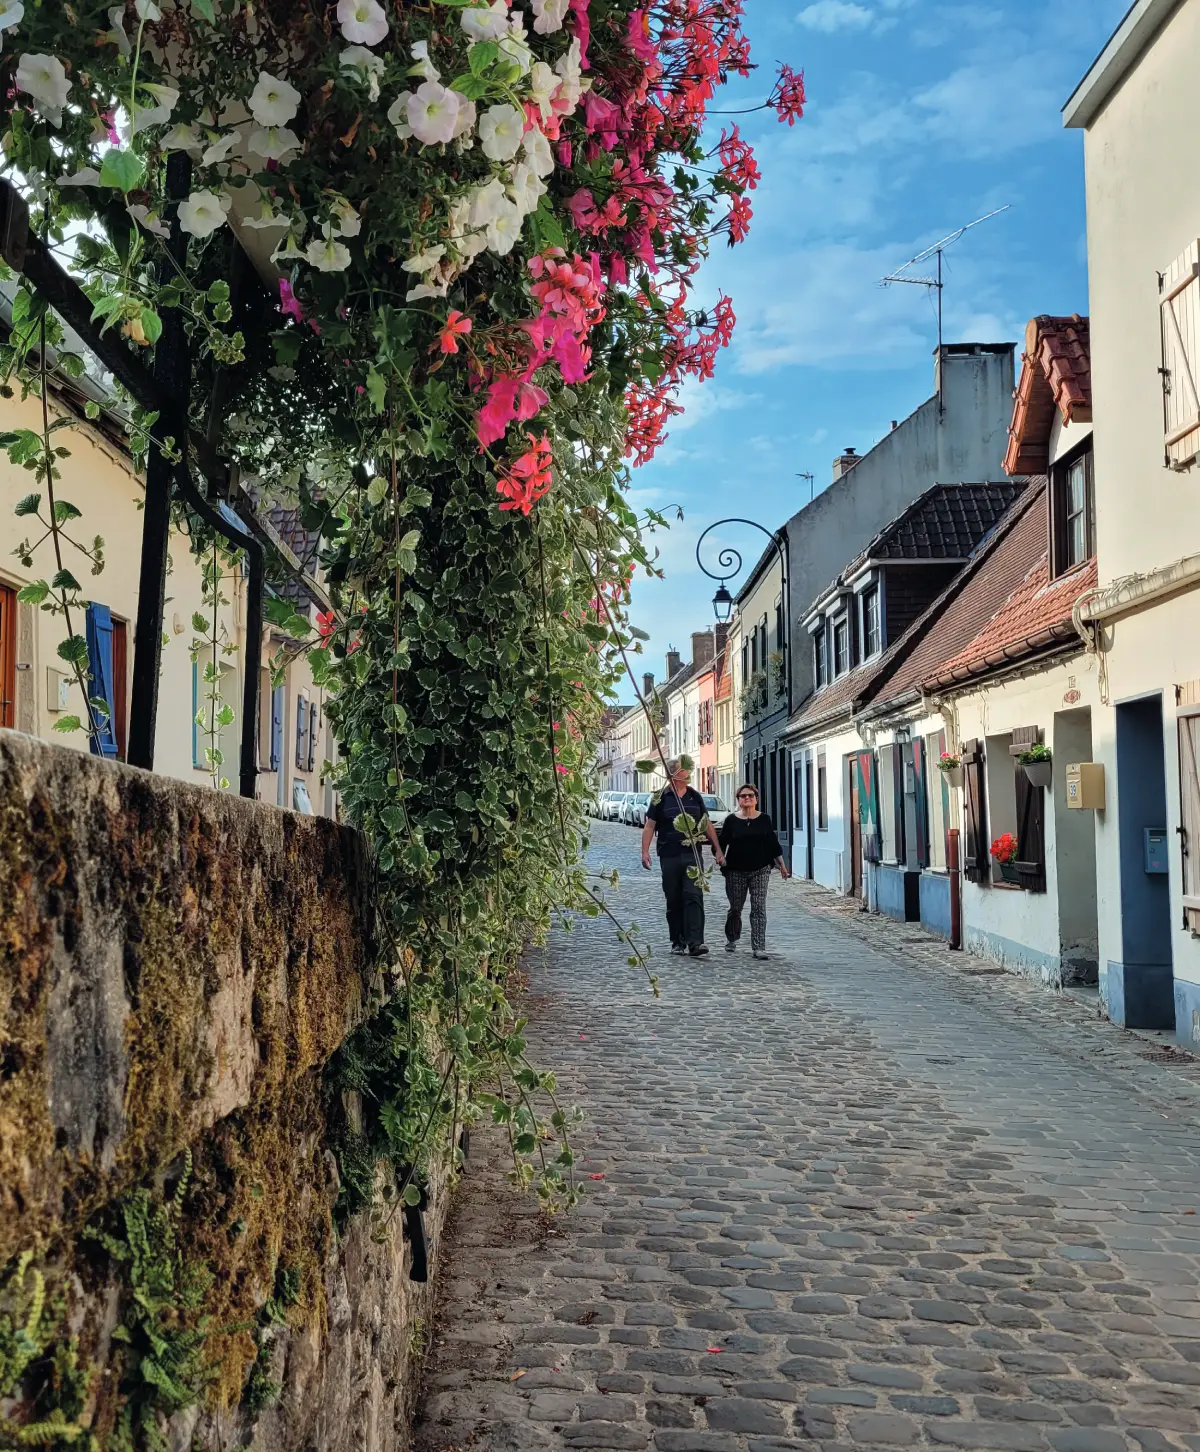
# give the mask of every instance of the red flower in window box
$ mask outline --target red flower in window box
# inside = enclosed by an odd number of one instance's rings
[[[1018,842],[1015,834],[1007,832],[997,837],[991,844],[990,852],[993,859],[1001,865],[1007,865],[1016,861],[1018,850]]]

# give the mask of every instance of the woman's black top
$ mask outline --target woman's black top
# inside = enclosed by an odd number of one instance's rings
[[[768,814],[760,812],[754,819],[744,819],[731,812],[723,822],[718,835],[721,846],[726,856],[726,867],[733,871],[747,873],[757,871],[772,864],[783,855],[773,822]]]

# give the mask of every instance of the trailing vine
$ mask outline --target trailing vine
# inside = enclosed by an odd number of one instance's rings
[[[634,640],[626,615],[633,572],[656,569],[647,535],[667,522],[658,513],[641,520],[627,501],[628,467],[654,455],[686,377],[709,378],[735,324],[728,297],[695,307],[689,295],[712,238],[745,236],[759,169],[737,128],[705,138],[706,107],[727,76],[753,70],[736,0],[530,0],[528,13],[504,0],[443,0],[421,7],[369,0],[77,0],[71,7],[9,5],[0,73],[9,101],[3,156],[48,244],[70,254],[104,326],[119,330],[133,350],[154,348],[170,309],[182,315],[194,363],[191,425],[322,536],[320,564],[335,607],[319,616],[309,658],[340,748],[334,778],[347,816],[369,837],[377,870],[380,934],[390,946],[389,1000],[343,1055],[341,1070],[368,1108],[342,1144],[345,1203],[410,1204],[431,1155],[453,1149],[459,1125],[485,1113],[508,1130],[518,1176],[553,1206],[573,1199],[570,1108],[559,1104],[554,1076],[533,1066],[504,984],[510,967],[557,913],[612,914],[582,864],[591,752]],[[216,564],[197,650],[205,652],[207,759],[221,782]],[[247,289],[235,312],[226,282],[236,246],[250,249],[270,294]],[[803,78],[783,65],[765,104],[790,123],[803,113]],[[617,927],[631,963],[655,979],[635,927]],[[131,410],[129,426],[137,451],[158,421]],[[167,190],[181,154],[189,159],[182,196]],[[174,225],[187,245],[180,263],[166,244]],[[29,349],[9,360],[27,380]]]

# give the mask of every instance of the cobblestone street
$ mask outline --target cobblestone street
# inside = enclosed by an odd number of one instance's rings
[[[654,941],[664,997],[656,1002],[604,922],[586,922],[531,958],[530,1057],[559,1073],[563,1098],[589,1116],[576,1135],[585,1200],[570,1216],[548,1223],[505,1183],[499,1139],[479,1131],[460,1199],[415,1446],[421,1452],[586,1448],[692,1452],[760,1452],[787,1447],[941,1447],[1019,1452],[1200,1452],[1200,1070],[1098,1019],[1085,1005],[1002,975],[904,929],[856,914],[804,884],[771,883],[768,962],[722,952],[723,889],[718,876],[707,905],[709,958],[666,957],[659,878],[639,869],[636,832],[597,823],[593,861],[622,873],[613,909]]]

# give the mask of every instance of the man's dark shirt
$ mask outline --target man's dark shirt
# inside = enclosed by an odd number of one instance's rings
[[[693,824],[698,824],[707,812],[702,795],[690,786],[685,789],[680,798],[669,784],[663,791],[660,800],[647,808],[647,820],[655,822],[657,827],[657,848],[659,857],[673,857],[692,850],[684,841],[675,824],[681,810],[691,817]]]

